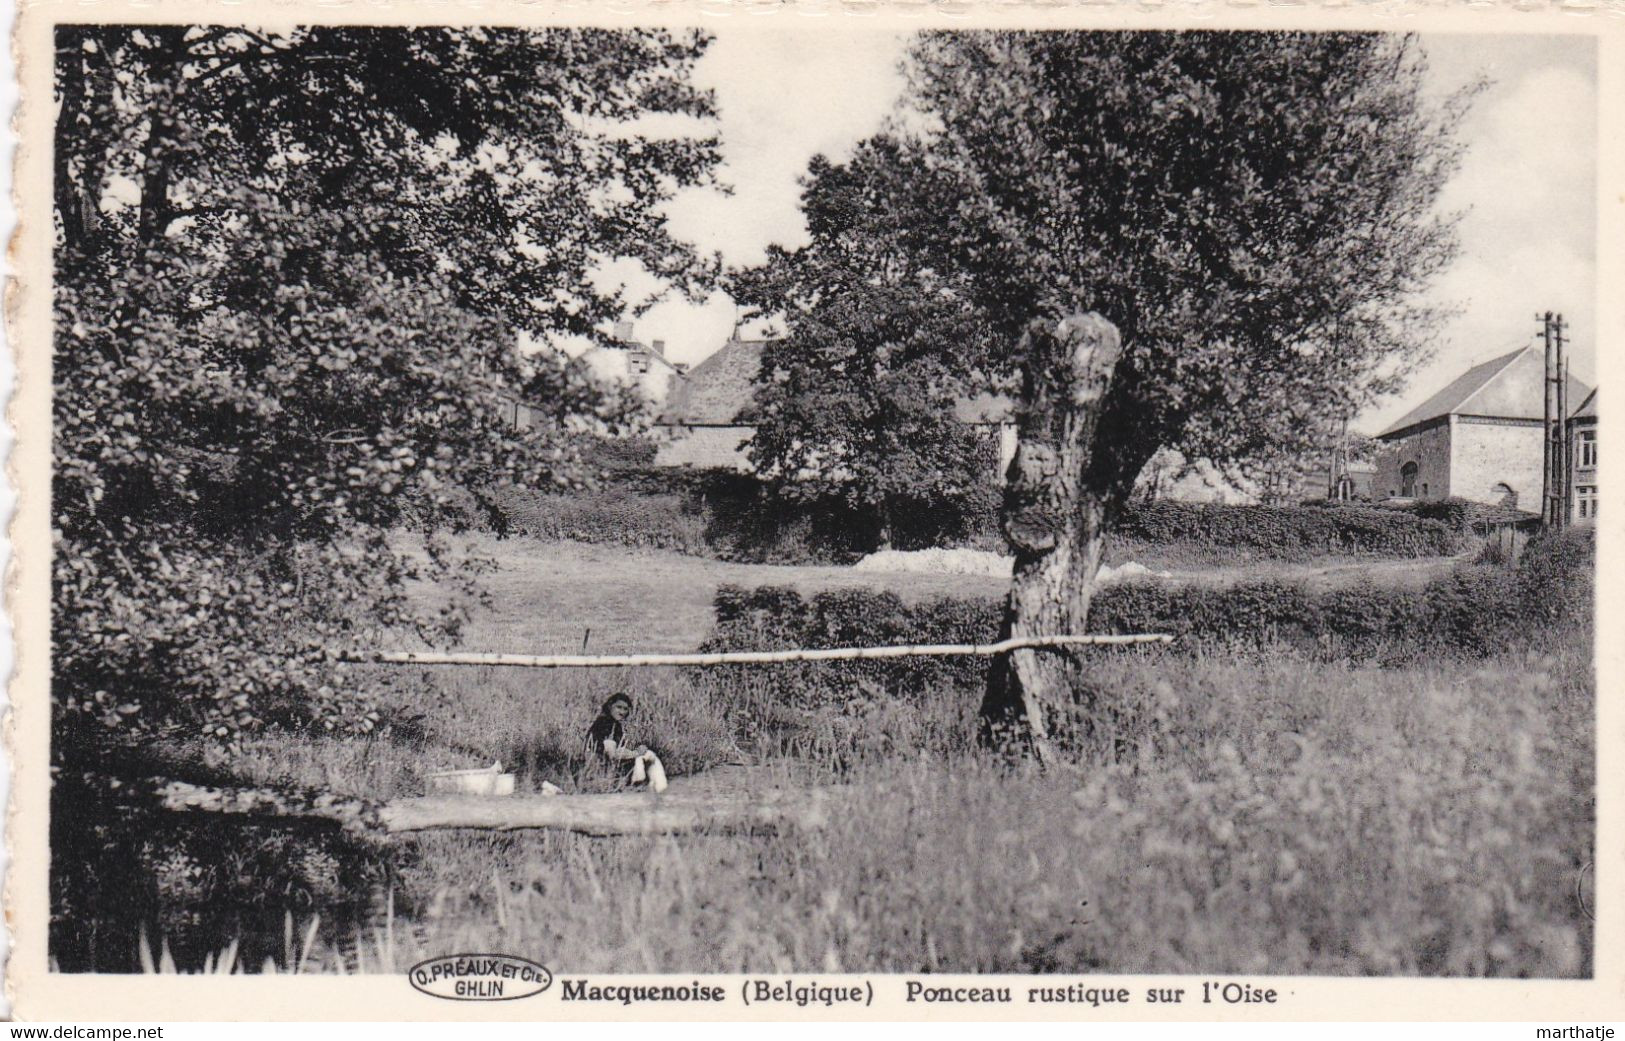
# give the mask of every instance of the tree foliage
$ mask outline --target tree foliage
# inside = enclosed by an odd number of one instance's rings
[[[948,295],[983,335],[939,338],[934,346],[945,367],[1007,387],[1024,362],[1016,348],[1030,323],[1080,311],[1098,312],[1121,332],[1123,346],[1092,453],[1090,483],[1123,499],[1146,460],[1161,446],[1220,464],[1298,448],[1388,391],[1424,358],[1439,311],[1417,295],[1454,255],[1453,219],[1435,204],[1460,155],[1453,134],[1468,96],[1435,102],[1423,89],[1424,54],[1413,36],[1346,33],[1114,32],[943,32],[924,33],[908,57],[908,112],[841,167],[814,167],[807,197],[812,244],[790,255],[804,273],[776,297],[791,327],[779,370],[825,368],[830,344],[863,338],[843,328],[842,312],[867,310],[818,287],[833,222],[853,241],[839,255],[853,269],[847,283],[870,291],[901,270],[915,286],[912,315],[936,314]],[[816,452],[828,436],[814,423],[790,423],[774,442]],[[840,208],[818,205],[825,183],[849,185]],[[795,267],[776,256],[768,267]]]
[[[741,301],[784,317],[789,335],[767,342],[756,393],[756,430],[749,447],[754,464],[787,494],[830,496],[880,513],[882,540],[892,532],[892,517],[945,504],[961,506],[989,483],[994,462],[991,432],[960,421],[954,407],[988,383],[977,364],[985,352],[986,326],[961,294],[907,248],[911,210],[891,208],[887,201],[920,188],[931,172],[887,138],[864,142],[850,161],[838,165],[816,155],[803,182],[802,204],[812,242],[794,252],[773,246],[764,266],[736,274],[732,289]]]
[[[622,312],[623,300],[594,288],[591,269],[606,257],[630,257],[679,286],[702,287],[712,275],[687,246],[668,236],[658,211],[677,189],[707,182],[716,159],[711,98],[687,82],[705,40],[659,32],[316,28],[273,34],[228,27],[61,27],[57,39],[56,205],[53,682],[59,760],[119,738],[201,735],[230,744],[243,729],[272,721],[340,730],[370,730],[377,671],[343,667],[335,657],[404,630],[434,640],[456,631],[463,607],[425,616],[406,595],[412,579],[467,580],[440,535],[466,522],[469,497],[506,482],[551,486],[579,480],[578,432],[622,424],[629,403],[586,384],[558,363],[517,354],[517,331],[581,333]],[[521,392],[546,415],[533,429],[512,430],[503,413]],[[686,130],[656,135],[639,120],[673,116]]]

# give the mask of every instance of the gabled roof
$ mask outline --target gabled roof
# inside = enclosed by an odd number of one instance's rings
[[[731,340],[676,380],[660,422],[670,424],[709,426],[743,425],[750,422],[754,412],[754,380],[760,368],[765,340]]]
[[[765,340],[731,340],[686,373],[677,377],[659,422],[664,424],[691,426],[722,426],[747,425],[755,421],[754,382],[760,367]],[[958,399],[954,406],[955,419],[968,424],[996,424],[1014,420],[1015,404],[1007,395],[983,393]]]
[[[1377,437],[1385,437],[1411,426],[1453,413],[1470,397],[1530,348],[1524,347],[1471,368],[1385,429]]]
[[[656,362],[667,369],[676,372],[676,366],[663,355],[642,344],[632,341],[623,341],[605,345],[595,345],[580,354],[577,359],[587,359],[592,356],[620,353],[643,356]]]
[[[1597,419],[1597,389],[1593,389],[1581,402],[1579,406],[1571,413],[1570,419],[1580,419],[1584,418]]]
[[[1470,415],[1509,419],[1544,419],[1544,359],[1540,346],[1531,344],[1472,367],[1378,434],[1378,438],[1393,437],[1413,427],[1454,415]],[[1571,400],[1583,400],[1591,389],[1570,375],[1568,392]]]

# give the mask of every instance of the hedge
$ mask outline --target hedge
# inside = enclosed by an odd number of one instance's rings
[[[1377,509],[1442,523],[1451,531],[1463,535],[1483,532],[1493,525],[1512,524],[1529,525],[1538,521],[1538,516],[1509,506],[1477,502],[1458,497],[1450,497],[1440,500],[1420,500],[1404,502],[1384,502],[1368,505],[1359,505],[1323,500],[1305,504],[1314,508],[1344,510],[1351,509]]]
[[[992,600],[943,597],[908,606],[894,593],[867,589],[827,591],[808,598],[789,587],[768,586],[749,589],[723,585],[715,596],[716,628],[701,649],[713,651],[882,645],[908,643],[972,643],[990,640],[998,629],[1000,605]],[[913,702],[944,690],[965,690],[981,685],[985,661],[968,658],[929,657],[925,658],[799,663],[786,666],[748,666],[728,671],[728,679],[764,689],[773,702],[799,708],[821,708],[878,689],[895,698]]]
[[[1595,546],[1587,530],[1532,538],[1518,569],[1462,565],[1418,591],[1361,585],[1318,593],[1271,580],[1217,587],[1129,581],[1100,588],[1092,601],[1090,630],[1103,633],[1168,632],[1180,637],[1173,654],[1213,644],[1238,649],[1293,645],[1315,656],[1363,661],[1404,661],[1426,653],[1477,657],[1544,638],[1554,624],[1590,624]],[[982,643],[997,639],[1003,604],[993,599],[938,598],[908,605],[892,592],[847,589],[808,597],[786,587],[721,588],[715,598],[716,628],[704,647],[709,651],[913,643]],[[918,658],[751,667],[744,671],[782,703],[813,709],[878,687],[892,697],[918,699],[946,689],[977,691],[983,682],[985,659]]]
[[[669,548],[724,560],[793,564],[849,563],[877,548],[877,516],[831,497],[790,498],[749,474],[723,470],[691,470],[625,465],[607,470],[600,487],[570,495],[515,492],[505,498],[509,529],[539,537]],[[1237,552],[1256,558],[1303,559],[1329,553],[1410,557],[1449,555],[1459,550],[1467,514],[1450,505],[1433,518],[1412,511],[1361,506],[1253,506],[1154,501],[1127,505],[1114,535],[1129,547],[1195,547],[1203,551]],[[953,503],[923,504],[896,512],[894,548],[914,549],[932,546],[1002,548],[996,522],[998,495],[988,487]]]
[[[1155,545],[1188,544],[1210,547],[1245,548],[1288,557],[1312,553],[1368,554],[1395,557],[1441,556],[1457,552],[1460,541],[1455,530],[1441,521],[1400,511],[1358,506],[1345,507],[1234,505],[1161,500],[1130,504],[1116,527],[1117,536]]]

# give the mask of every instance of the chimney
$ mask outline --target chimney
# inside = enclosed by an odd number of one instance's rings
[[[653,339],[651,345],[651,351],[656,355],[664,358],[665,342],[663,339]]]
[[[614,326],[613,338],[622,343],[629,343],[633,342],[634,329],[634,323],[628,320],[626,321],[617,321]]]

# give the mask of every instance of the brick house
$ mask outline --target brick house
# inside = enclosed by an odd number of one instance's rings
[[[1597,390],[1592,390],[1572,413],[1567,422],[1573,453],[1573,496],[1571,517],[1575,524],[1594,525],[1597,516],[1598,496],[1597,462],[1598,454],[1597,431]]]
[[[1376,436],[1380,444],[1373,492],[1375,496],[1437,500],[1450,497],[1515,506],[1527,511],[1538,511],[1543,484],[1544,349],[1533,344],[1472,367]],[[1587,401],[1592,389],[1570,376],[1569,401]]]

